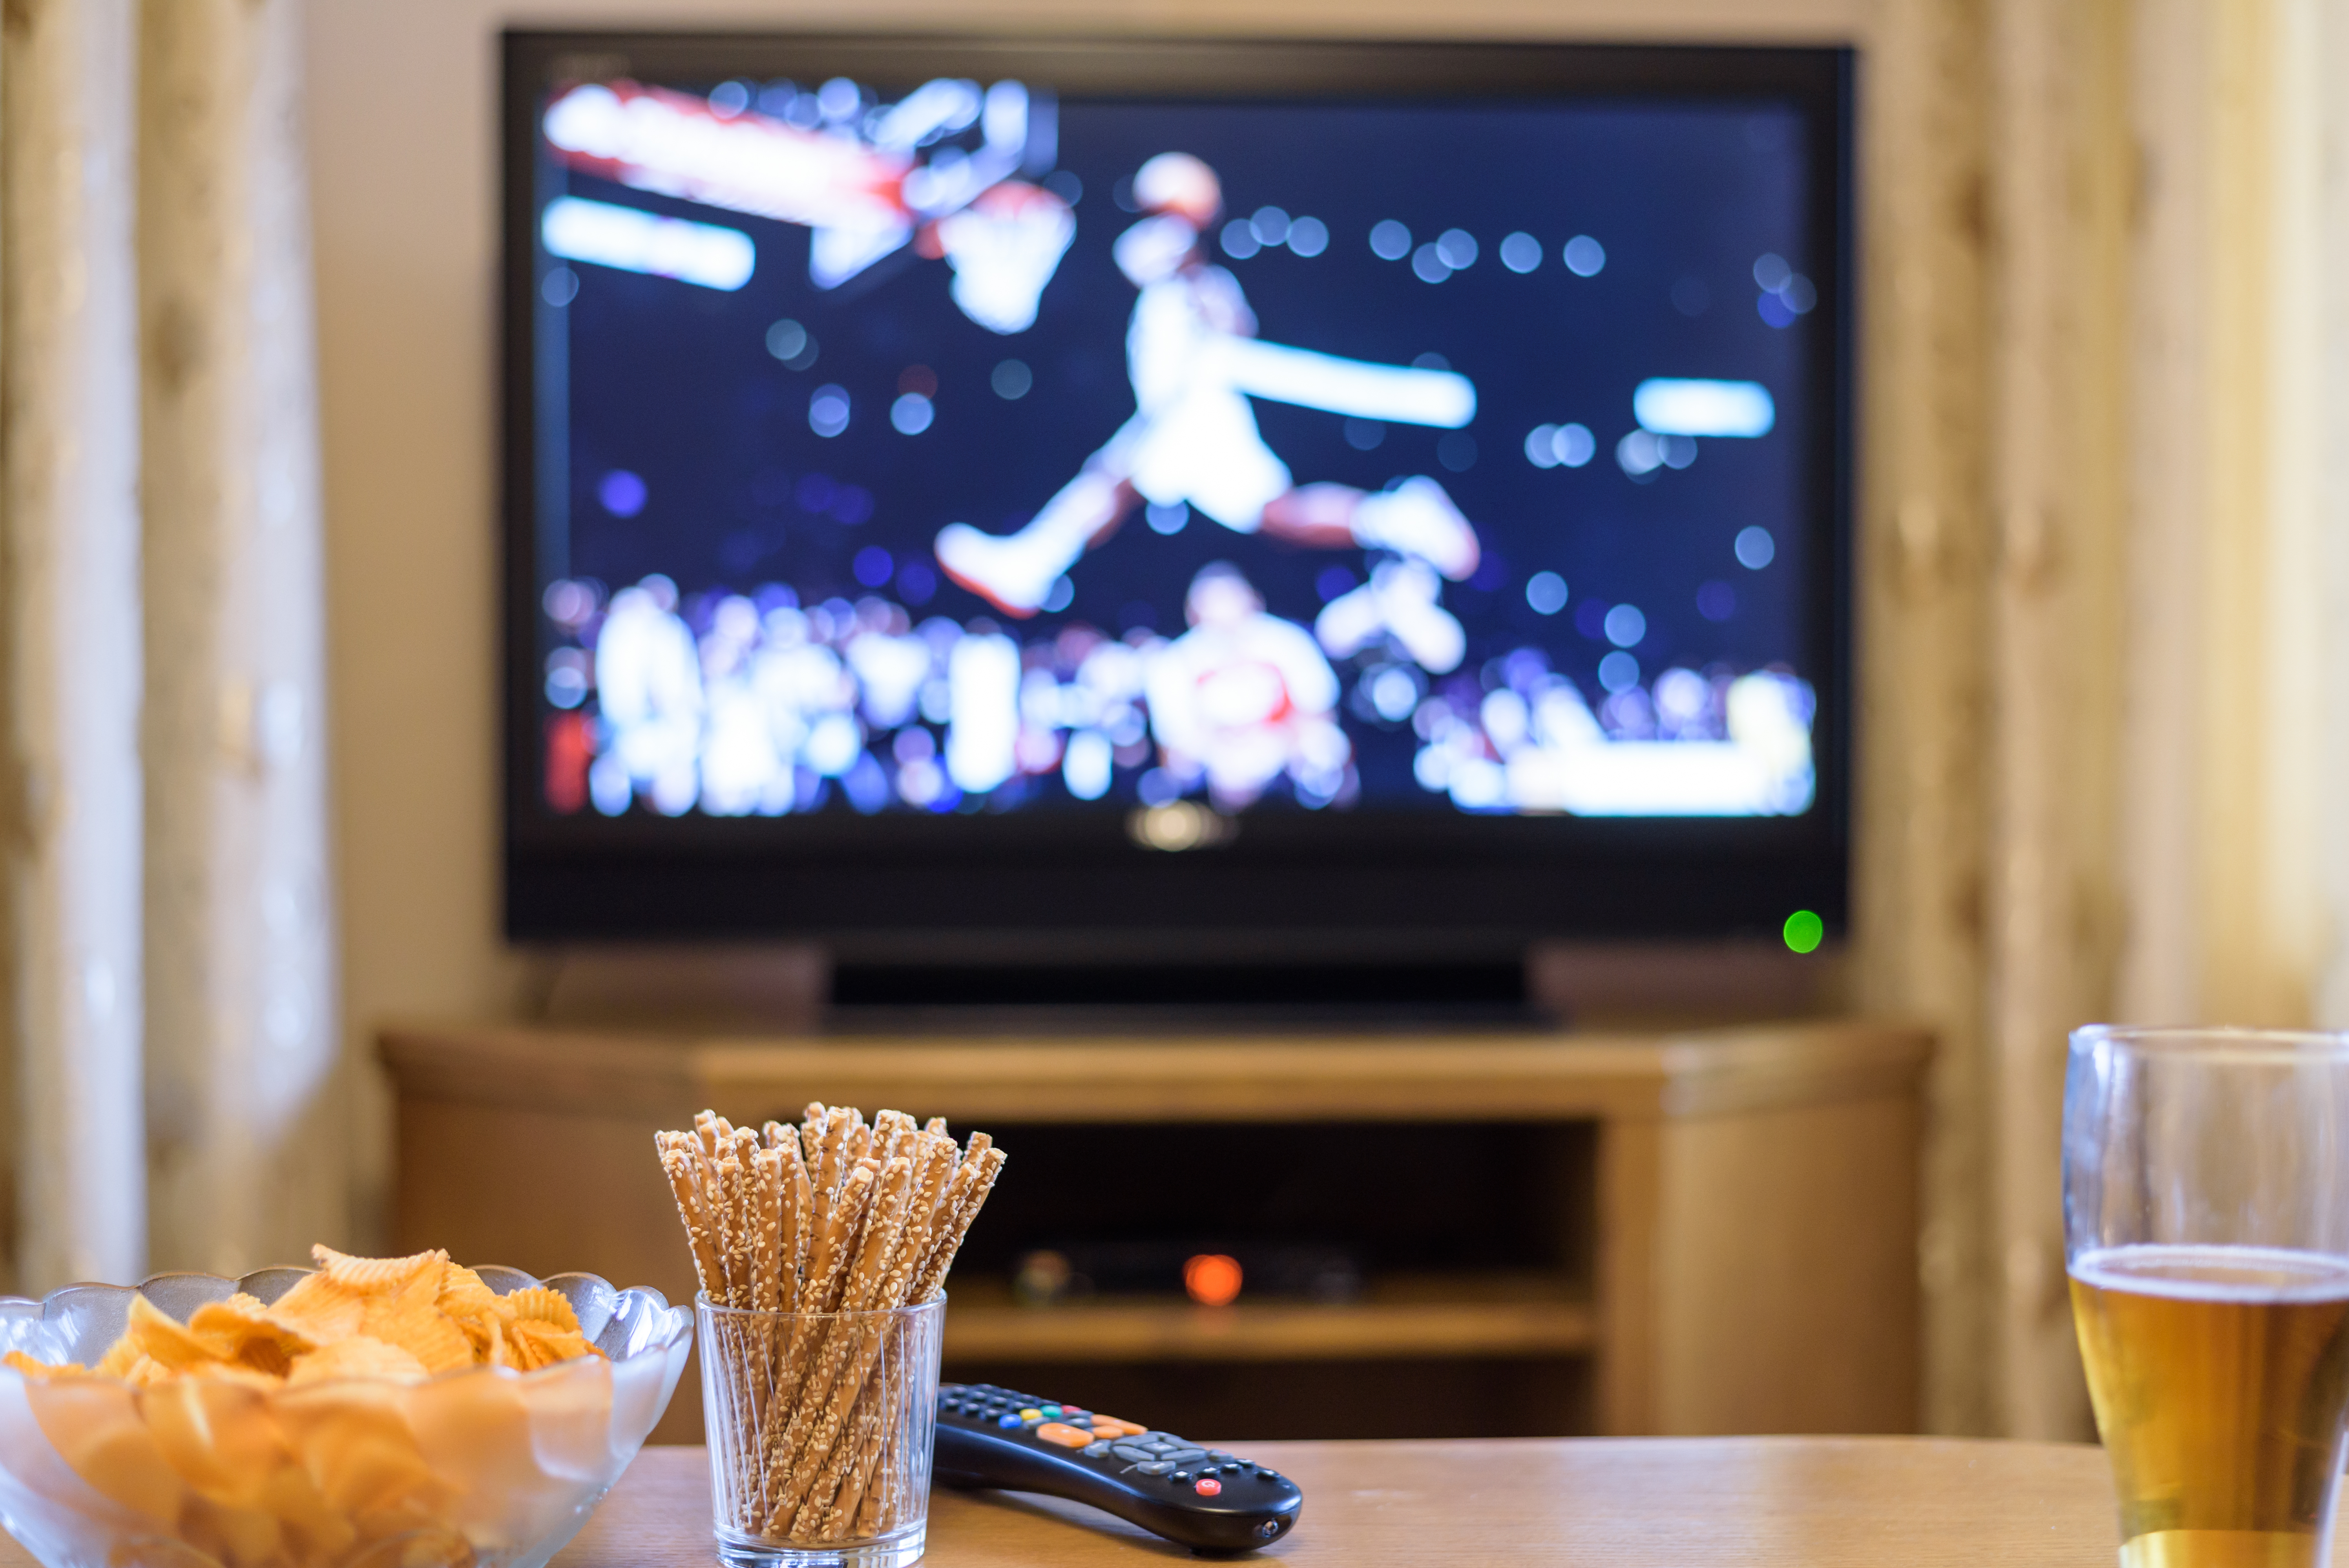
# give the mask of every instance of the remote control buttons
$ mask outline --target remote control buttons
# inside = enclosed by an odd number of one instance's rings
[[[1206,1497],[1213,1497],[1218,1495],[1222,1489],[1221,1482],[1211,1477],[1203,1477],[1194,1483],[1194,1490],[1196,1494]]]
[[[1154,1449],[1137,1442],[1120,1441],[1113,1445],[1112,1451],[1117,1457],[1138,1462],[1153,1460],[1158,1457]]]
[[[1095,1441],[1082,1450],[1084,1457],[1098,1459],[1111,1457],[1112,1453],[1112,1444],[1104,1441]]]
[[[1149,1460],[1137,1463],[1134,1468],[1142,1474],[1153,1476],[1164,1475],[1174,1469],[1174,1466],[1170,1461],[1157,1460]]]
[[[1000,1428],[1008,1429],[1015,1429],[1023,1425],[1020,1417],[1015,1413],[1006,1413],[997,1418],[997,1425]]]
[[[1059,1421],[1046,1421],[1035,1428],[1034,1435],[1041,1439],[1060,1446],[1075,1449],[1084,1449],[1095,1441],[1092,1434],[1076,1427]]]

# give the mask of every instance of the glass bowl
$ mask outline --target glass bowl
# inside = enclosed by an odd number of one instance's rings
[[[357,1378],[265,1390],[224,1378],[192,1376],[144,1388],[97,1375],[41,1379],[0,1366],[0,1523],[47,1568],[539,1568],[579,1531],[667,1407],[691,1346],[692,1314],[649,1289],[617,1290],[595,1274],[564,1273],[542,1281],[518,1270],[490,1265],[476,1272],[500,1295],[543,1283],[568,1299],[587,1338],[605,1352],[527,1372],[481,1366],[413,1383]],[[0,1353],[16,1349],[43,1362],[94,1365],[121,1334],[135,1293],[184,1322],[198,1306],[243,1291],[271,1303],[313,1271],[274,1267],[235,1279],[200,1273],[159,1274],[138,1286],[70,1285],[39,1301],[0,1297]]]

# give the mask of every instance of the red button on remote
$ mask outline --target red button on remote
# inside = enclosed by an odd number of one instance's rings
[[[1222,1489],[1220,1481],[1211,1477],[1200,1479],[1194,1483],[1194,1490],[1199,1495],[1210,1497],[1218,1495]]]

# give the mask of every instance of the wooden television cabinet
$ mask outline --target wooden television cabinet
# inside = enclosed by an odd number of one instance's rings
[[[708,1105],[739,1123],[794,1118],[809,1099],[935,1115],[995,1133],[1012,1158],[951,1282],[945,1375],[1004,1383],[1208,1436],[1273,1438],[1909,1431],[1919,1417],[1919,1155],[1929,1037],[1919,1029],[1852,1021],[1656,1033],[1142,1035],[1034,1039],[668,1037],[534,1027],[393,1027],[380,1040],[398,1097],[397,1245],[547,1272],[579,1268],[690,1299],[691,1269],[650,1137]],[[1009,1291],[1010,1258],[1059,1235],[1180,1225],[1203,1232],[1340,1238],[1367,1260],[1360,1297],[1332,1303],[1250,1299],[1211,1309],[1170,1295],[1021,1306]],[[691,1371],[655,1440],[698,1440],[698,1375]]]

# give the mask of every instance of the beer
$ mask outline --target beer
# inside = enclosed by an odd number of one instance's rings
[[[2344,1420],[2349,1420],[2349,1260],[2306,1251],[2238,1246],[2128,1245],[2085,1252],[2071,1266],[2071,1299],[2099,1430],[2114,1465],[2119,1496],[2123,1568],[2320,1568],[2316,1554],[2328,1539],[2333,1480],[2343,1469]]]

